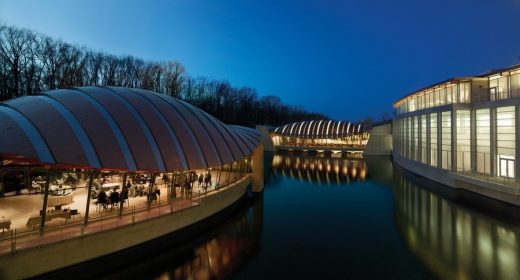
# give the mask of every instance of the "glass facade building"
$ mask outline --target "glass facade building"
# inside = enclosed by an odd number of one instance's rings
[[[397,101],[393,106],[398,112],[393,124],[394,157],[416,163],[456,173],[472,174],[513,180],[520,177],[519,163],[520,151],[516,141],[520,133],[518,125],[520,110],[520,64],[512,67],[491,71],[484,75],[471,77],[453,78],[414,92]]]

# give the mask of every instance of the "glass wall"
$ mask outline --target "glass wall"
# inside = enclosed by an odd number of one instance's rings
[[[471,140],[470,110],[456,110],[456,124],[457,136],[456,140],[457,150],[457,171],[471,171]]]
[[[401,124],[401,136],[399,140],[399,141],[401,144],[401,156],[403,157],[407,156],[405,155],[406,147],[406,141],[405,143],[406,135],[406,124],[405,119],[400,119],[399,121]]]
[[[498,77],[494,77],[489,79],[490,98],[491,100],[504,99],[508,98],[509,96],[508,83],[508,77],[506,76],[500,76]]]
[[[498,176],[515,178],[515,172],[514,166],[515,160],[515,106],[510,106],[508,107],[503,107],[497,108],[496,130],[497,142],[497,172]]]
[[[520,73],[516,73],[516,74],[511,75],[510,85],[511,89],[510,89],[512,98],[513,97],[520,97]]]
[[[470,82],[459,82],[461,83],[450,84],[446,84],[420,92],[415,95],[410,96],[396,107],[398,113],[400,114],[433,107],[456,103],[470,103]]]
[[[481,109],[476,111],[476,158],[477,164],[476,168],[478,173],[490,174],[490,132],[490,109]]]
[[[442,112],[441,119],[442,117],[441,124],[441,157],[442,163],[441,168],[451,170],[451,153],[452,149],[451,144],[451,136],[452,132],[451,125],[451,111]]]
[[[470,101],[470,83],[468,82],[464,82],[459,84],[459,103],[469,103]]]
[[[418,139],[419,141],[418,132],[418,116],[414,116],[413,119],[413,159],[417,161],[419,160],[419,154]]]
[[[420,116],[421,120],[421,152],[420,154],[422,163],[427,164],[427,157],[426,153],[427,145],[427,128],[426,115],[422,115]]]
[[[434,113],[430,114],[430,165],[433,166],[437,166],[438,164],[437,156],[438,146],[438,136],[437,113]]]
[[[411,118],[409,117],[407,118],[406,119],[406,158],[411,158]]]

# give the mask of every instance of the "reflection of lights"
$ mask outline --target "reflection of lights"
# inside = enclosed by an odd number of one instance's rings
[[[365,169],[361,169],[360,171],[359,178],[361,179],[365,179],[366,175],[366,173]]]
[[[348,183],[352,179],[365,180],[368,174],[364,161],[362,161],[362,157],[354,159],[348,159],[318,156],[280,155],[278,154],[273,157],[273,173],[277,174],[287,175],[297,180],[303,180],[314,181],[318,183],[324,183],[335,184]]]

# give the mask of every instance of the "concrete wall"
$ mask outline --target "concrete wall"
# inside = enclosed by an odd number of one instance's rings
[[[365,155],[373,156],[378,155],[383,155],[387,156],[391,155],[393,147],[392,135],[392,131],[391,123],[385,124],[373,127],[372,131],[369,138],[364,154]]]
[[[261,134],[261,142],[264,147],[264,150],[268,152],[275,152],[276,150],[271,138],[269,134],[269,127],[267,126],[257,125],[256,128]]]
[[[20,279],[34,276],[86,261],[134,246],[170,233],[201,221],[215,214],[236,202],[246,193],[247,186],[251,183],[251,176],[248,176],[230,187],[224,188],[203,198],[200,205],[162,216],[122,227],[67,240],[47,245],[40,248],[32,248],[17,252],[14,256],[10,255],[5,255],[0,258],[0,279]]]
[[[518,206],[520,206],[520,189],[511,186],[503,185],[489,181],[480,180],[472,177],[459,174],[446,170],[429,166],[410,160],[402,158],[399,156],[394,156],[394,163],[409,171],[434,181],[455,189],[462,189],[495,199]]]
[[[262,192],[264,187],[264,148],[262,144],[259,144],[253,153],[253,163],[252,170],[253,168],[252,181],[252,188],[253,192]]]

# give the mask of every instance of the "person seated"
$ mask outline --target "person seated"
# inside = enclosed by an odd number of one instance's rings
[[[116,189],[115,187],[111,193],[110,192],[110,197],[109,197],[112,209],[113,208],[115,203],[116,205],[119,201],[119,197],[120,198],[119,192],[116,191]]]
[[[102,190],[98,193],[97,200],[96,204],[100,204],[99,203],[103,205],[103,209],[104,207],[106,210],[106,206],[108,202],[107,195],[104,190]]]

